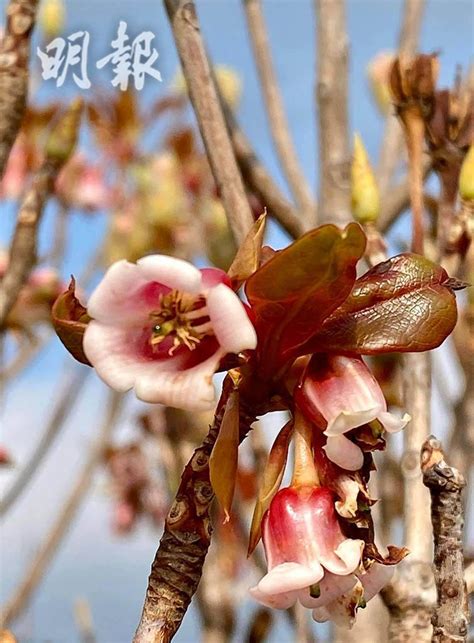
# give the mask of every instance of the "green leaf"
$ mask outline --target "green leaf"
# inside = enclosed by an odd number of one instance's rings
[[[290,420],[279,432],[270,451],[264,471],[252,519],[250,531],[248,551],[248,557],[253,552],[261,537],[261,523],[264,515],[270,505],[271,501],[278,491],[283,477],[288,455],[289,446],[293,430],[293,424]]]
[[[463,285],[449,278],[444,269],[425,258],[416,254],[405,253],[377,265],[356,281],[351,294],[346,300],[324,323],[321,331],[303,346],[306,353],[319,351],[366,355],[393,352],[413,352],[430,350],[440,345],[453,329],[457,319],[456,301],[453,290]]]
[[[324,225],[306,234],[285,249],[279,252],[250,277],[246,286],[246,293],[255,315],[255,322],[259,338],[259,348],[260,360],[270,374],[278,365],[300,353],[298,347],[315,334],[325,320],[346,298],[350,293],[356,277],[356,264],[363,254],[366,242],[362,229],[357,223],[351,223],[343,230],[333,225]]]
[[[225,410],[217,438],[210,456],[209,465],[211,484],[217,499],[225,515],[224,523],[228,522],[235,488],[238,463],[239,429],[240,420],[239,409],[239,398],[238,391],[234,390],[230,394],[226,404]]]
[[[76,360],[87,365],[91,366],[83,350],[83,336],[88,324],[90,320],[86,309],[79,301],[75,295],[75,279],[71,276],[71,281],[67,290],[58,297],[53,305],[51,313],[53,325],[56,333],[63,344]]]

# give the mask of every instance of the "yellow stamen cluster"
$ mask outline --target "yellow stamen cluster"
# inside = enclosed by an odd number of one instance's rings
[[[196,303],[196,298],[188,294],[174,290],[164,295],[160,295],[159,302],[159,310],[150,314],[153,325],[150,340],[151,347],[159,346],[168,336],[172,338],[173,344],[168,352],[171,356],[179,346],[184,345],[190,350],[194,350],[204,336],[213,332],[210,322],[194,325],[195,320],[209,316],[205,306],[192,310]]]

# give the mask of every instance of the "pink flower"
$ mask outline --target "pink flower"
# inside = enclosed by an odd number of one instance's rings
[[[404,428],[411,417],[406,414],[400,418],[388,412],[385,399],[378,383],[362,359],[340,355],[317,354],[312,357],[304,374],[297,393],[298,404],[304,413],[318,426],[323,429],[328,441],[324,448],[329,459],[346,470],[357,470],[363,466],[363,454],[360,448],[343,434],[377,419],[388,432],[395,432]]]
[[[305,606],[311,608],[322,607],[351,590],[358,581],[354,574],[360,565],[364,541],[346,538],[341,531],[336,515],[333,496],[329,489],[308,486],[282,488],[275,496],[262,521],[262,535],[269,571],[250,592],[255,599],[267,606],[282,609],[288,608],[298,600]]]
[[[235,353],[256,347],[256,333],[238,296],[224,283],[227,277],[224,272],[214,269],[199,270],[191,264],[183,260],[162,255],[152,255],[140,259],[135,265],[122,259],[111,266],[89,300],[88,312],[93,319],[89,324],[84,336],[84,351],[101,378],[114,389],[125,392],[133,387],[140,400],[186,409],[205,410],[214,406],[215,394],[212,379],[221,359],[228,353]]]

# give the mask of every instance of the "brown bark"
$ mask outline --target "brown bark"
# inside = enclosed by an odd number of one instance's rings
[[[176,496],[168,514],[163,535],[152,565],[141,619],[134,638],[134,643],[167,643],[172,640],[181,623],[200,580],[203,566],[210,543],[212,530],[210,518],[210,508],[214,496],[209,477],[209,458],[219,430],[228,397],[233,388],[232,379],[228,376],[225,381],[213,423],[201,446],[197,448],[184,470]],[[240,395],[240,441],[244,439],[255,417],[254,412],[246,408],[245,397]]]
[[[431,499],[431,518],[433,527],[434,547],[434,572],[437,591],[437,605],[432,616],[433,632],[432,643],[443,643],[466,642],[470,617],[464,570],[463,537],[464,518],[462,502],[462,493],[466,483],[462,475],[446,463],[440,442],[432,436],[423,444],[422,459],[423,481],[430,491]]]
[[[241,175],[235,159],[209,63],[200,31],[199,21],[194,3],[188,0],[164,0],[191,99],[216,185],[222,200],[231,229],[238,245],[244,240],[253,223],[253,217],[245,191]]]
[[[38,0],[10,0],[6,10],[6,23],[4,35],[0,42],[0,181],[3,176],[10,152],[21,125],[26,106],[28,87],[28,68],[31,33],[34,27]]]
[[[320,191],[319,200],[320,223],[332,222],[338,225],[344,225],[352,219],[350,203],[350,168],[351,156],[349,138],[348,111],[348,83],[349,43],[346,29],[345,4],[343,0],[316,0],[317,38],[317,86],[316,90],[319,121],[319,147],[320,151],[319,180]]]

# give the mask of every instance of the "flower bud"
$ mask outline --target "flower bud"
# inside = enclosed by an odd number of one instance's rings
[[[372,59],[367,67],[367,74],[370,84],[373,96],[381,113],[384,115],[388,114],[392,104],[389,83],[389,76],[392,63],[394,59],[394,55],[390,52],[381,52]]]
[[[462,166],[459,181],[459,192],[462,199],[466,201],[474,201],[474,145],[471,145],[468,152],[465,157]]]
[[[44,0],[41,6],[38,23],[41,30],[47,40],[57,37],[63,30],[65,21],[65,8],[62,0]]]
[[[351,168],[352,211],[355,220],[362,224],[372,223],[377,220],[380,212],[380,198],[377,183],[365,148],[359,133],[354,136],[354,149]]]

